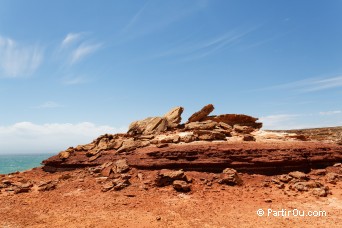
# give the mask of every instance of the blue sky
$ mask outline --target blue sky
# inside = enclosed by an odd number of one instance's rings
[[[183,120],[206,104],[213,103],[216,108],[213,114],[232,113],[243,113],[259,117],[267,129],[282,129],[342,125],[342,0],[324,0],[253,0],[125,1],[88,1],[0,0],[0,138],[0,153],[17,152],[55,152],[69,146],[87,142],[103,133],[125,131],[130,122],[150,116],[162,115],[174,106],[185,106]]]

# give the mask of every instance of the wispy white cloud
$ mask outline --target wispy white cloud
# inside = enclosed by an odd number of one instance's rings
[[[61,58],[66,60],[66,66],[70,67],[72,65],[82,60],[86,57],[90,55],[95,52],[102,47],[102,43],[94,42],[90,41],[86,36],[88,33],[84,32],[80,32],[78,33],[68,33],[57,48],[56,50],[57,57]]]
[[[43,109],[47,109],[58,108],[63,107],[63,106],[53,101],[48,101],[46,102],[45,102],[39,105],[34,107],[34,108]]]
[[[67,34],[65,38],[63,40],[61,44],[62,47],[68,46],[69,45],[80,39],[83,35],[83,33],[70,33],[68,34]]]
[[[313,92],[330,89],[341,87],[342,87],[342,75],[338,75],[340,76],[329,77],[311,78],[303,80],[301,80],[290,83],[279,85],[274,86],[266,88],[264,89],[283,89],[294,90],[305,93],[308,92]]]
[[[31,74],[35,72],[41,64],[43,60],[43,51],[41,47],[37,45],[28,46],[20,44],[13,40],[9,38],[5,38],[0,36],[0,77],[15,77],[26,76]]]
[[[155,58],[172,57],[172,56],[179,57],[183,60],[187,61],[192,60],[203,58],[212,55],[221,51],[224,49],[229,47],[240,41],[241,39],[257,29],[259,26],[240,31],[233,30],[212,38],[205,41],[202,41],[191,45],[187,44],[182,44],[181,46],[175,47],[167,51],[155,55]]]
[[[95,125],[94,123],[84,122],[76,124],[71,124],[67,123],[63,124],[59,123],[39,124],[35,124],[30,122],[20,122],[9,126],[0,126],[0,154],[9,153],[56,153],[69,147],[70,146],[75,146],[82,144],[90,143],[92,140],[100,135],[107,133],[112,133],[125,132],[127,129],[123,127],[121,128],[115,128],[105,125]]]
[[[245,31],[239,32],[230,32],[214,39],[208,42],[202,44],[197,47],[192,51],[195,54],[191,54],[185,59],[189,60],[203,58],[218,52],[224,49],[238,41],[256,29],[254,27],[253,29],[249,29]]]
[[[147,1],[132,15],[124,26],[120,33],[123,42],[132,39],[145,35],[150,34],[156,31],[164,28],[192,14],[204,9],[209,5],[210,1],[204,0],[200,0],[196,1],[192,1],[191,3],[186,1],[181,2],[174,8],[167,11],[161,11],[160,8],[165,8],[164,1]],[[159,20],[155,20],[156,17]]]
[[[342,111],[338,110],[334,111],[329,111],[323,112],[319,112],[319,115],[330,115],[341,114],[342,112]]]
[[[98,49],[103,45],[99,43],[93,44],[91,44],[83,43],[77,47],[71,54],[70,63],[73,64],[80,61],[82,59],[98,50]]]
[[[126,33],[136,22],[137,21],[138,21],[141,16],[143,12],[146,8],[149,2],[150,1],[146,1],[142,7],[136,12],[137,13],[133,15],[129,21],[122,30],[121,33],[122,34]]]

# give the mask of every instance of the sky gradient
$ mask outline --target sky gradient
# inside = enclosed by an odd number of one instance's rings
[[[150,116],[164,115],[173,106],[184,106],[183,120],[209,102],[215,105],[213,114],[232,113],[242,113],[258,117],[264,124],[264,129],[286,129],[342,125],[342,0],[324,0],[230,0],[118,1],[88,1],[0,0],[0,153],[28,153],[57,152],[67,147],[89,142],[100,134],[126,131],[130,122]]]

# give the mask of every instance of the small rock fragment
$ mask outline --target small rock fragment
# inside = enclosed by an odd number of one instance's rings
[[[222,173],[218,182],[221,184],[232,185],[230,186],[237,185],[242,185],[242,180],[239,176],[236,170],[230,168],[226,168]]]
[[[309,180],[309,176],[306,174],[302,172],[298,171],[293,171],[295,172],[291,172],[287,175],[289,175],[294,178],[296,179],[303,180]]]
[[[255,137],[251,135],[244,135],[243,137],[243,141],[256,141]]]
[[[190,186],[187,182],[180,180],[177,180],[173,181],[173,187],[176,191],[181,192],[189,192],[191,190]]]

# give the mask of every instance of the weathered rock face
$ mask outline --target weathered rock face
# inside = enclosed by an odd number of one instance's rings
[[[185,124],[185,130],[210,130],[214,129],[217,125],[217,123],[213,121],[209,120],[210,121],[197,122],[199,121],[193,122],[192,122]]]
[[[225,140],[226,136],[224,133],[214,131],[202,130],[196,130],[195,132],[194,130],[194,135],[200,140],[208,141],[221,140]]]
[[[167,130],[168,128],[171,129],[178,127],[181,121],[181,115],[184,109],[183,107],[176,107],[172,109],[162,117],[149,117],[145,119],[137,121],[131,123],[129,127],[128,134],[133,135],[149,135],[158,134]]]
[[[149,117],[143,120],[132,122],[129,127],[128,133],[134,135],[143,134],[147,135],[152,134],[156,134],[166,131],[168,124],[167,119],[163,117]]]
[[[320,168],[341,161],[342,155],[342,146],[329,144],[309,142],[296,142],[296,138],[291,139],[291,143],[287,143],[283,140],[280,144],[272,141],[265,143],[257,141],[262,139],[257,135],[262,131],[256,131],[261,127],[261,123],[257,123],[257,118],[241,114],[229,114],[214,116],[207,116],[215,108],[210,104],[191,116],[188,123],[180,124],[183,107],[175,107],[162,117],[150,117],[143,120],[133,122],[129,128],[128,134],[106,134],[99,137],[88,144],[70,148],[44,161],[44,170],[51,172],[86,167],[102,167],[97,171],[105,177],[113,177],[119,173],[124,172],[129,167],[141,169],[177,169],[220,172],[225,168],[233,168],[240,172],[259,173],[267,174],[288,172],[293,170],[308,171],[311,167]],[[119,165],[114,162],[121,161]],[[294,175],[288,177],[295,179]]]
[[[164,119],[165,117],[167,121],[167,126],[172,129],[173,128],[177,128],[181,121],[181,115],[183,112],[184,108],[182,107],[176,107],[172,109],[169,112],[164,115]]]
[[[242,114],[225,114],[223,115],[213,116],[209,116],[203,119],[204,120],[211,120],[219,123],[220,122],[226,123],[227,124],[231,126],[237,125],[244,126],[249,126],[255,129],[259,129],[262,127],[262,123],[255,122],[259,119],[254,117]]]
[[[242,142],[235,144],[219,143],[209,142],[211,143],[187,144],[169,145],[168,147],[160,148],[146,147],[135,150],[134,156],[127,158],[130,166],[140,169],[163,169],[172,168],[210,172],[219,172],[225,168],[232,168],[240,172],[253,173],[259,173],[269,175],[285,173],[296,170],[307,172],[312,168],[317,168],[334,164],[337,161],[342,159],[342,147],[336,145],[313,142],[284,142],[274,143]],[[298,177],[302,174],[290,173],[294,176]]]
[[[214,106],[211,104],[207,104],[209,105],[204,106],[201,110],[193,114],[189,117],[188,122],[193,122],[200,121],[204,119],[206,117],[214,110]]]

